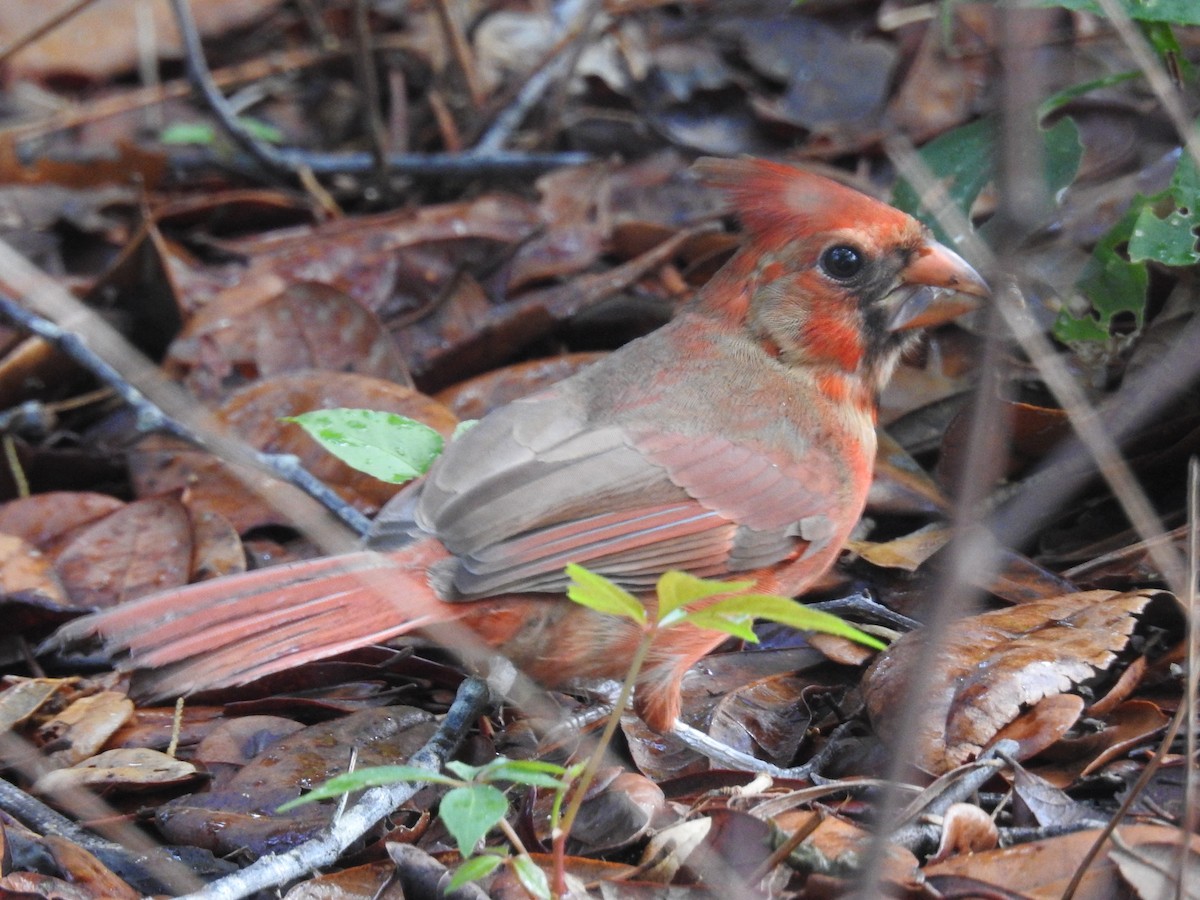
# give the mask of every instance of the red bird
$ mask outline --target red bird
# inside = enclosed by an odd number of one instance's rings
[[[670,323],[555,386],[495,411],[449,445],[424,479],[399,494],[378,517],[376,538],[398,549],[362,552],[261,570],[154,595],[69,623],[52,640],[60,646],[94,636],[129,653],[128,666],[144,669],[142,686],[158,697],[238,683],[409,632],[454,622],[550,687],[585,677],[621,677],[640,636],[633,624],[565,601],[565,563],[577,562],[652,600],[652,586],[666,569],[753,581],[757,591],[798,595],[829,568],[863,510],[872,474],[877,396],[916,328],[943,321],[966,305],[928,305],[937,288],[985,297],[988,288],[977,273],[910,216],[832,181],[780,163],[712,160],[698,164],[703,177],[725,189],[749,236],[745,245]],[[721,634],[685,626],[660,632],[635,688],[635,707],[648,726],[670,730],[679,712],[679,685],[685,671],[724,639]]]

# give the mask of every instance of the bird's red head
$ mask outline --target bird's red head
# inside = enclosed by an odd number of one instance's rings
[[[989,290],[979,274],[956,253],[934,240],[927,229],[910,215],[837,182],[790,165],[765,161],[704,159],[695,166],[704,180],[723,189],[748,236],[745,246],[696,299],[695,307],[726,318],[749,331],[775,356],[788,365],[824,368],[857,380],[871,395],[881,388],[913,329],[940,323],[974,305],[967,302],[929,305],[937,293],[954,292],[959,298],[986,296]]]

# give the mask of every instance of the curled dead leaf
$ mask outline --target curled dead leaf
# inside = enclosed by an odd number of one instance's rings
[[[863,691],[874,728],[884,741],[894,740],[904,720],[918,713],[920,717],[913,746],[895,749],[909,755],[914,765],[937,774],[973,758],[1025,709],[1052,695],[1069,693],[1108,669],[1127,646],[1142,613],[1156,600],[1156,608],[1178,617],[1172,595],[1156,591],[1129,592],[1093,591],[1071,594],[969,617],[954,623],[940,640],[924,631],[907,634],[878,656],[863,678]],[[929,667],[934,659],[939,663],[930,680],[922,684],[920,701],[911,698],[909,684],[916,667]]]

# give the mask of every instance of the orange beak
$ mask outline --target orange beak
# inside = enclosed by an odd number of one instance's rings
[[[979,273],[955,252],[930,238],[918,248],[910,262],[900,273],[901,283],[913,289],[897,308],[888,326],[893,331],[930,327],[946,322],[978,307],[978,298],[990,297],[990,289]]]

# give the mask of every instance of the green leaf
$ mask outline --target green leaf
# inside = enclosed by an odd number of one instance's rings
[[[476,881],[486,876],[504,862],[505,856],[490,853],[481,853],[481,854],[465,859],[455,871],[447,887],[447,892],[452,892],[466,883]]]
[[[1200,170],[1185,149],[1176,168],[1168,191],[1153,200],[1165,202],[1168,198],[1173,208],[1162,219],[1157,215],[1153,204],[1149,202],[1144,205],[1133,224],[1128,247],[1131,262],[1154,260],[1165,265],[1183,267],[1200,263],[1197,234],[1200,229]]]
[[[486,764],[479,773],[479,779],[483,781],[506,781],[534,787],[542,787],[554,790],[564,789],[569,784],[568,771],[561,765],[535,760],[513,760],[505,758],[499,758]]]
[[[1109,338],[1109,328],[1113,317],[1120,313],[1132,313],[1139,328],[1143,318],[1148,275],[1145,264],[1130,262],[1120,251],[1129,241],[1145,200],[1134,203],[1130,210],[1098,242],[1077,283],[1080,290],[1091,303],[1095,315],[1076,317],[1065,310],[1061,311],[1053,327],[1055,337],[1064,342],[1103,341]]]
[[[447,785],[457,784],[456,780],[431,770],[405,765],[391,765],[365,768],[336,776],[299,798],[292,800],[278,807],[277,811],[284,811],[306,803],[327,799],[367,788],[404,782],[422,782]]]
[[[723,582],[714,580],[702,579],[679,570],[669,570],[661,576],[656,587],[658,602],[658,622],[663,623],[669,613],[683,606],[712,596],[743,591],[752,586],[752,581]]]
[[[992,177],[995,142],[993,120],[981,119],[946,133],[925,144],[919,152],[920,158],[945,188],[950,201],[962,214],[967,215],[979,194]],[[936,220],[925,208],[918,193],[908,181],[901,179],[895,184],[892,200],[893,205],[917,217],[933,230],[938,239],[952,247],[958,243],[941,229]]]
[[[1131,19],[1141,22],[1161,22],[1182,25],[1200,25],[1200,4],[1196,4],[1194,0],[1118,0],[1118,5]],[[1096,0],[1029,0],[1032,7],[1049,8],[1057,7],[1075,11],[1083,11],[1104,16],[1104,10]]]
[[[477,785],[453,788],[443,797],[439,807],[439,815],[457,843],[460,853],[465,857],[472,855],[476,846],[497,823],[504,817],[508,810],[508,803],[504,794],[490,785]]]
[[[995,120],[985,118],[945,133],[922,147],[918,154],[932,174],[945,189],[950,203],[966,217],[982,191],[995,175]],[[1046,192],[1054,198],[1073,181],[1082,157],[1082,146],[1074,120],[1065,117],[1049,128],[1042,129],[1042,157]],[[956,237],[945,232],[909,182],[902,179],[894,186],[892,204],[912,214],[929,226],[939,240],[951,247],[959,245]]]
[[[443,440],[440,434],[422,423],[398,414],[361,409],[330,409],[315,411],[283,419],[300,425],[329,452],[354,468],[386,482],[399,484],[423,474],[443,450]]]
[[[845,637],[875,649],[884,649],[885,645],[875,638],[863,632],[834,615],[808,607],[789,598],[777,595],[759,594],[747,594],[722,601],[688,616],[689,621],[695,614],[698,618],[710,613],[730,618],[743,617],[765,619],[787,625],[799,630],[816,631]]]
[[[574,563],[566,565],[566,574],[573,580],[567,590],[567,596],[573,601],[598,612],[628,618],[640,625],[644,625],[647,617],[645,608],[638,599],[609,580]]]
[[[1051,197],[1055,197],[1073,182],[1082,159],[1083,149],[1078,127],[1073,119],[1065,116],[1049,128],[1043,128],[1044,154],[1043,158],[1046,188]]]
[[[722,604],[718,603],[706,608],[689,612],[673,620],[671,624],[686,623],[702,628],[731,635],[751,643],[758,643],[759,639],[753,630],[754,617],[743,613],[721,609]]]
[[[216,139],[216,129],[212,124],[197,122],[181,122],[170,124],[163,128],[159,135],[159,141],[165,145],[178,146],[190,145],[195,146],[208,146],[214,143]]]
[[[1101,90],[1128,81],[1142,77],[1142,72],[1138,70],[1131,70],[1112,74],[1100,78],[1073,85],[1055,93],[1041,103],[1037,109],[1037,117],[1039,122],[1077,98],[1097,90]]]
[[[218,142],[218,132],[212,124],[197,122],[181,122],[171,124],[162,129],[159,135],[159,140],[162,144],[177,146],[185,145],[200,146],[211,146]],[[284,142],[285,136],[280,129],[252,117],[239,117],[238,122],[245,131],[258,141],[280,145]]]
[[[474,766],[458,760],[450,760],[445,763],[445,768],[453,773],[455,776],[463,781],[472,781],[476,780],[485,767],[483,766]]]
[[[514,871],[525,890],[539,900],[550,900],[551,895],[549,889],[548,881],[544,872],[528,855],[523,854],[513,858],[513,865]]]

